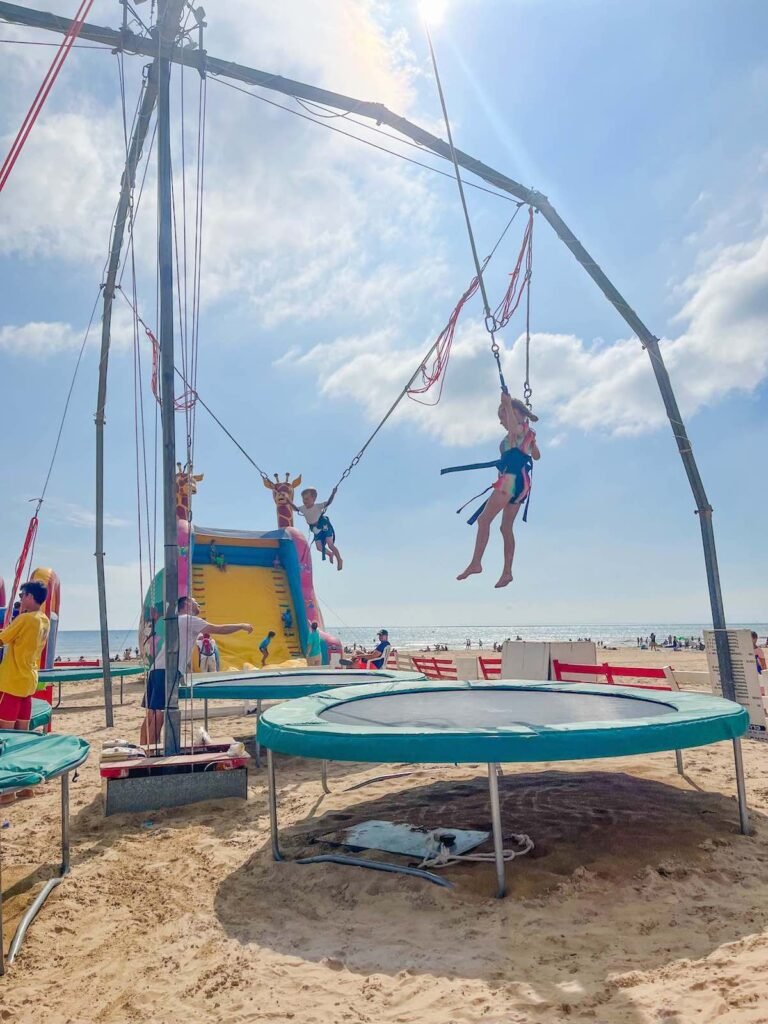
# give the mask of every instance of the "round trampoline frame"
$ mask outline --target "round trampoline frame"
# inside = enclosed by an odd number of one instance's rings
[[[255,746],[255,759],[257,767],[261,767],[261,747],[258,737],[258,724],[261,718],[263,701],[283,701],[314,695],[328,689],[358,685],[363,681],[376,685],[388,683],[409,684],[426,681],[424,673],[376,669],[337,669],[308,667],[304,668],[206,673],[195,673],[187,677],[189,682],[179,687],[179,699],[202,699],[204,703],[204,728],[209,729],[209,700],[256,700],[255,712],[257,731]],[[321,772],[322,791],[330,793],[327,783],[327,763],[323,760]],[[296,682],[297,677],[308,677],[308,681]]]
[[[485,762],[487,769],[498,897],[505,895],[506,888],[498,778],[501,763],[543,762],[629,756],[674,749],[679,773],[683,774],[681,749],[732,740],[741,832],[747,835],[749,827],[740,737],[748,731],[749,715],[741,705],[713,695],[672,691],[644,693],[636,688],[609,687],[599,684],[568,684],[521,681],[488,682],[449,682],[348,687],[326,691],[269,709],[259,720],[258,742],[267,749],[271,841],[274,860],[284,860],[279,841],[275,753],[326,760],[457,764]],[[427,695],[427,706],[444,694],[451,703],[475,693],[470,702],[486,700],[490,724],[469,730],[445,719],[427,715],[419,725],[397,724],[370,715],[377,702],[402,697],[401,704],[419,705],[419,696]],[[562,716],[569,694],[576,700],[574,720],[522,721],[493,711],[492,692],[527,694],[529,719],[547,693],[557,694]],[[332,854],[300,859],[299,863],[333,862],[417,875],[444,885],[451,884],[428,871]],[[631,715],[620,716],[631,708],[621,708],[621,701],[632,701]],[[591,712],[583,713],[589,699],[595,704]]]

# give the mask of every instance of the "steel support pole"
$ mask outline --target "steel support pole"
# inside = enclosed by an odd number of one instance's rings
[[[748,807],[747,803],[741,742],[737,737],[733,742],[736,781],[739,811],[740,826],[740,830],[742,834],[746,835],[750,834],[750,828]]]
[[[129,217],[138,164],[142,154],[157,96],[156,69],[151,65],[144,87],[134,128],[128,149],[112,236],[106,276],[103,289],[102,327],[96,417],[96,563],[100,626],[106,725],[113,726],[113,712],[105,570],[104,531],[104,432],[113,303],[126,225]]]
[[[279,831],[277,811],[277,804],[276,781],[274,761],[274,756],[271,749],[267,749],[267,762],[268,796],[270,824],[270,832],[272,856],[275,861],[284,861],[279,845]]]
[[[165,696],[164,753],[168,756],[178,754],[180,747],[180,716],[178,704],[178,673],[187,667],[179,664],[178,596],[178,548],[175,493],[176,465],[175,408],[173,255],[171,139],[170,132],[170,78],[171,62],[167,53],[176,35],[184,0],[161,0],[159,22],[160,48],[157,63],[158,82],[157,117],[159,321],[163,502],[164,564],[163,596],[164,604]]]
[[[503,898],[506,893],[506,884],[504,858],[504,847],[498,784],[498,765],[494,763],[488,763],[488,776],[494,852],[497,883],[496,898]]]
[[[324,759],[321,762],[321,786],[324,794],[330,795],[331,791],[328,785],[328,761]]]
[[[682,751],[678,749],[679,750],[675,750],[676,768],[679,775],[684,776],[684,764]]]

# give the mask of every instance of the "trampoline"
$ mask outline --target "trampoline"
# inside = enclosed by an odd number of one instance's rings
[[[32,712],[30,722],[30,731],[35,731],[40,729],[44,729],[49,725],[52,715],[52,709],[50,704],[46,701],[41,699],[32,698]]]
[[[95,681],[103,679],[104,673],[102,667],[84,667],[78,668],[76,664],[65,668],[60,667],[49,670],[40,670],[39,675],[39,689],[53,685],[57,685],[57,701],[53,708],[60,707],[62,700],[62,683],[67,682]],[[110,664],[110,673],[112,677],[119,678],[121,682],[120,703],[123,704],[123,679],[127,677],[143,675],[148,671],[143,663],[135,664],[118,664]]]
[[[90,747],[86,741],[78,737],[15,731],[0,731],[0,796],[5,796],[56,778],[61,778],[61,839],[62,859],[58,876],[48,881],[21,919],[11,943],[7,959],[9,965],[15,959],[28,928],[49,895],[63,880],[70,871],[69,817],[69,776],[87,759]],[[2,880],[0,871],[0,936],[2,936]],[[4,973],[4,959],[2,945],[0,940],[0,976]]]
[[[242,701],[252,700],[256,702],[256,717],[258,725],[264,700],[283,701],[316,694],[331,688],[367,683],[413,683],[425,681],[426,677],[422,673],[392,671],[384,669],[343,670],[307,668],[263,671],[253,670],[238,672],[196,673],[190,677],[190,685],[179,686],[179,699],[202,699],[204,703],[204,726],[208,730],[208,700],[215,699]],[[260,767],[260,746],[257,735],[256,748],[256,764]],[[323,770],[323,788],[327,791],[325,770]]]
[[[505,880],[498,786],[498,766],[502,763],[555,761],[635,755],[693,747],[729,740],[733,741],[741,832],[749,831],[740,740],[750,724],[748,714],[740,705],[715,696],[673,691],[640,695],[637,689],[584,684],[560,684],[505,681],[498,683],[393,684],[330,690],[267,710],[259,722],[259,741],[268,751],[269,798],[273,856],[280,861],[274,753],[342,761],[487,764],[498,896],[504,895]],[[412,873],[417,870],[334,856],[320,859]],[[426,871],[417,873],[435,880]]]

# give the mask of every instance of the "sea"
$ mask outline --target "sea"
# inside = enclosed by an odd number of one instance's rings
[[[684,639],[699,639],[712,624],[647,621],[638,623],[581,623],[491,626],[401,626],[389,623],[352,627],[327,625],[327,630],[338,637],[346,647],[356,644],[368,647],[377,643],[377,629],[387,628],[393,647],[410,650],[422,650],[440,644],[452,649],[465,648],[468,639],[472,648],[490,648],[506,639],[549,641],[563,641],[587,638],[614,647],[635,647],[639,638],[648,638],[653,631],[660,643],[670,635]],[[96,630],[63,631],[59,633],[56,655],[63,658],[95,658],[101,655],[100,633]],[[123,654],[126,648],[134,649],[138,641],[135,628],[109,631],[111,655]],[[763,643],[768,635],[768,622],[734,623],[729,624],[730,628],[747,628],[756,630]]]

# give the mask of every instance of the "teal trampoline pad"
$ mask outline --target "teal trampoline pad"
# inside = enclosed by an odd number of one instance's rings
[[[740,737],[748,730],[748,714],[740,705],[711,695],[673,692],[639,694],[636,688],[503,681],[499,683],[390,684],[330,690],[269,709],[260,719],[257,737],[261,745],[279,753],[333,760],[418,763],[531,762],[623,756],[698,746]]]
[[[90,749],[89,744],[79,737],[50,734],[41,735],[29,732],[2,730],[0,734],[0,792],[6,792],[54,778],[77,767],[85,761]]]

